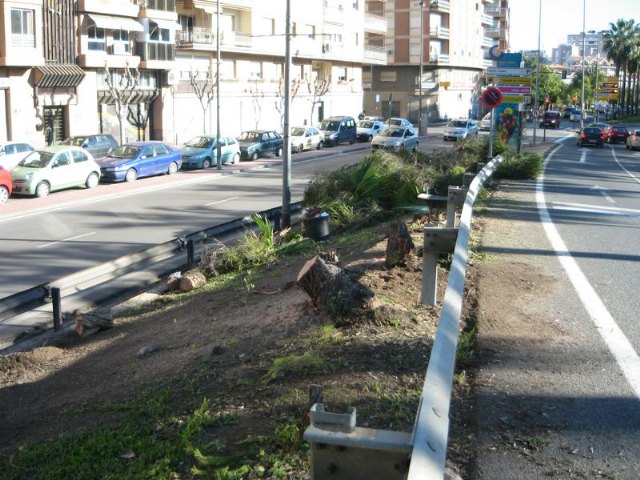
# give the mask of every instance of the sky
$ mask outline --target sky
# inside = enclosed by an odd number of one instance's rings
[[[640,24],[640,0],[510,0],[511,21],[510,34],[510,51],[515,52],[526,50],[538,50],[538,28],[540,24],[540,48],[550,55],[551,49],[562,43],[566,43],[566,36],[572,34],[580,34],[583,29],[583,16],[586,31],[595,30],[609,30],[609,23],[614,23],[620,18],[627,20],[633,19]],[[539,19],[540,6],[542,10],[541,23]]]

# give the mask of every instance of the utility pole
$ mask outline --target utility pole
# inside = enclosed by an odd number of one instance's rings
[[[422,108],[422,101],[423,93],[422,89],[423,77],[423,62],[424,40],[424,21],[423,17],[424,13],[423,9],[424,5],[424,1],[419,1],[420,13],[420,43],[419,48],[420,54],[419,83],[419,104],[418,135],[422,135],[422,123],[423,119]]]
[[[581,101],[581,107],[580,126],[581,130],[584,126],[585,108],[585,77],[584,79],[585,71],[585,60],[586,38],[586,33],[585,29],[586,23],[586,0],[583,0],[583,27],[582,36],[583,34],[582,43],[582,78]]]
[[[216,145],[217,167],[218,171],[222,169],[222,158],[220,138],[220,66],[221,62],[220,45],[220,0],[217,0],[216,19],[216,95],[217,99],[216,120],[217,127],[216,132]]]
[[[537,61],[536,70],[536,82],[535,103],[534,107],[537,111],[539,108],[539,85],[540,69],[541,53],[540,51],[541,47],[540,38],[541,32],[542,4],[542,0],[539,0],[539,11],[538,34]],[[536,137],[538,118],[534,116],[533,123],[533,145],[537,144],[536,143]],[[493,123],[493,116],[492,118],[492,125]]]
[[[291,157],[290,134],[290,125],[289,121],[291,94],[291,80],[290,76],[291,66],[291,0],[286,0],[285,40],[286,38],[285,51],[284,80],[284,112],[283,127],[284,131],[283,158],[283,181],[282,204],[282,227],[287,229],[291,224],[291,212],[290,208],[291,200]]]

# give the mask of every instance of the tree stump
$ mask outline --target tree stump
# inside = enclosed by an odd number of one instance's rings
[[[390,267],[405,264],[406,258],[409,253],[414,250],[415,246],[408,229],[406,225],[403,221],[398,221],[389,226],[387,243],[385,255],[385,266]]]
[[[336,265],[325,261],[319,256],[315,256],[305,263],[298,275],[296,282],[310,297],[315,306],[337,317],[347,317],[355,310],[366,310],[374,307],[375,295],[371,290],[354,280],[342,269]]]
[[[191,270],[184,273],[180,279],[179,287],[182,292],[188,292],[201,287],[206,283],[206,278],[203,273],[198,270]]]

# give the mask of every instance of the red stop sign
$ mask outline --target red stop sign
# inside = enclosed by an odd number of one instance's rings
[[[498,88],[494,87],[488,87],[483,91],[481,99],[483,104],[488,108],[492,109],[498,106],[502,103],[502,94]]]

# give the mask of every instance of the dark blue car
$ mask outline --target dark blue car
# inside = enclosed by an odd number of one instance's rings
[[[108,182],[134,181],[138,178],[162,174],[174,174],[182,167],[182,155],[179,149],[158,141],[149,141],[147,142],[134,142],[123,145],[113,150],[105,157],[98,160],[101,170],[101,180]]]

